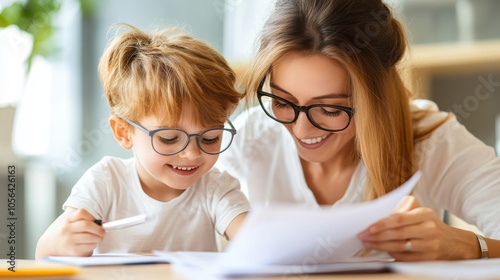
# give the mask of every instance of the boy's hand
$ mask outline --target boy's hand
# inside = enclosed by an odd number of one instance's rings
[[[95,218],[87,211],[83,209],[79,209],[71,212],[63,218],[62,223],[59,229],[60,243],[59,241],[57,250],[60,254],[58,255],[73,256],[88,256],[92,255],[93,251],[106,234],[103,228],[94,222]]]

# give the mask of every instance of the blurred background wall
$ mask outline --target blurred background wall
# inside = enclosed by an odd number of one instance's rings
[[[42,8],[41,12],[25,20],[41,23],[53,19],[52,53],[33,58],[26,81],[17,82],[25,85],[17,99],[6,98],[11,89],[0,89],[0,211],[0,258],[6,258],[9,233],[7,226],[7,165],[16,166],[16,258],[33,258],[36,241],[53,220],[62,212],[61,207],[74,184],[87,169],[105,155],[128,157],[132,154],[120,148],[113,138],[107,125],[109,111],[97,73],[98,60],[112,34],[107,32],[113,23],[126,22],[146,30],[174,25],[182,27],[194,36],[203,40],[223,53],[236,70],[244,69],[255,49],[255,38],[274,1],[268,0],[165,0],[119,1],[61,0],[59,10],[49,17],[49,11]],[[416,48],[429,47],[431,51],[423,51],[423,56],[432,62],[424,67],[425,81],[419,84],[425,97],[435,100],[442,109],[454,112],[472,133],[490,145],[500,147],[500,63],[487,55],[485,59],[493,63],[480,63],[465,67],[445,66],[433,62],[432,51],[437,47],[453,49],[462,46],[474,46],[479,42],[487,41],[500,46],[500,19],[496,16],[500,11],[500,1],[494,0],[387,0],[407,25],[412,45]],[[8,33],[6,48],[17,54],[27,43],[21,35]],[[12,70],[0,72],[1,81],[12,80]],[[0,0],[0,11],[4,10],[17,1]],[[476,90],[481,84],[490,94],[477,97]],[[29,0],[20,3],[35,1],[43,5],[47,0]],[[7,58],[0,56],[0,70]],[[470,48],[474,54],[478,49]]]

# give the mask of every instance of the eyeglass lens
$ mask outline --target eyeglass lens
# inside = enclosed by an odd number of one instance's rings
[[[167,130],[159,130],[153,135],[152,140],[153,147],[159,154],[174,154],[179,152],[185,148],[189,143],[190,138],[186,132],[179,130],[174,130],[171,129]],[[222,129],[210,129],[199,135],[193,135],[195,138],[201,150],[210,154],[217,154],[228,148],[232,141],[233,135],[230,131]]]
[[[323,106],[319,105],[315,105],[314,107],[310,107],[307,113],[309,118],[313,121],[316,126],[329,130],[341,130],[347,127],[350,121],[350,116],[346,111],[336,108],[330,107],[327,105]],[[267,114],[268,114],[280,122],[290,123],[296,120],[297,113],[291,105],[279,99],[268,96],[261,96],[262,103],[267,103],[263,107]]]

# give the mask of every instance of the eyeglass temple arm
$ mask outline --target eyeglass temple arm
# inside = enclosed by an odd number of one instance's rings
[[[138,124],[133,121],[129,120],[124,120],[128,123],[138,129],[146,133],[151,136],[152,135],[151,131],[148,130],[142,126]]]
[[[236,135],[237,131],[231,121],[228,119],[228,122],[231,127],[231,128],[234,132]]]

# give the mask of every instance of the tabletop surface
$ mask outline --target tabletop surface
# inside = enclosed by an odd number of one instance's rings
[[[219,279],[200,273],[194,275],[193,270],[185,270],[181,272],[176,266],[166,263],[126,265],[106,265],[78,267],[59,263],[40,260],[16,260],[14,264],[15,272],[10,271],[12,267],[8,260],[0,259],[0,279],[5,278],[29,277],[33,279],[43,277],[43,279],[62,279],[97,280],[101,279],[112,280],[128,280],[151,279],[182,280],[197,279],[210,280]],[[469,279],[500,279],[499,263],[498,259],[469,261],[466,263],[448,262],[438,262],[422,266],[417,264],[417,269],[405,270],[413,274],[404,274],[385,271],[369,272],[335,273],[313,274],[287,274],[272,276],[264,276],[229,278],[223,279],[259,280],[271,280],[275,279],[288,280],[315,280],[338,279],[354,280],[359,279],[386,279],[390,280],[395,279],[409,280],[458,279],[465,277]],[[433,268],[444,266],[448,273],[443,274],[429,273]],[[440,277],[426,277],[419,274],[432,275],[440,275]],[[185,273],[186,271],[190,274],[189,278]],[[450,270],[455,272],[450,274]]]
[[[145,279],[152,280],[156,279],[177,280],[183,280],[190,279],[176,269],[172,265],[163,263],[164,264],[127,265],[97,266],[79,267],[76,275],[63,279],[96,280],[102,279],[111,280],[126,280]],[[294,275],[286,275],[254,277],[238,278],[233,279],[283,279],[302,279],[313,280],[336,279],[347,279],[351,280],[360,279],[405,279],[411,280],[418,279],[434,279],[419,276],[405,275],[387,272],[374,272],[372,273],[365,272],[361,273],[346,273],[324,274]],[[28,270],[33,270],[31,277],[35,277],[37,268],[41,271],[50,268],[63,268],[69,266],[50,262],[30,260],[16,260],[16,272],[8,272],[5,264],[7,260],[3,259],[0,268],[0,278],[7,276],[10,277],[21,276],[21,272],[25,272]]]
[[[147,265],[110,266],[108,267],[86,267],[82,269],[80,274],[77,279],[122,279],[126,280],[139,279],[160,279],[183,280],[190,279],[178,272],[168,264],[149,264]],[[410,280],[417,279],[427,279],[420,277],[390,273],[382,273],[339,274],[321,274],[299,275],[284,275],[268,277],[234,278],[237,279],[283,279],[303,279],[314,280],[337,279],[351,279],[349,280],[362,279],[406,279]]]

